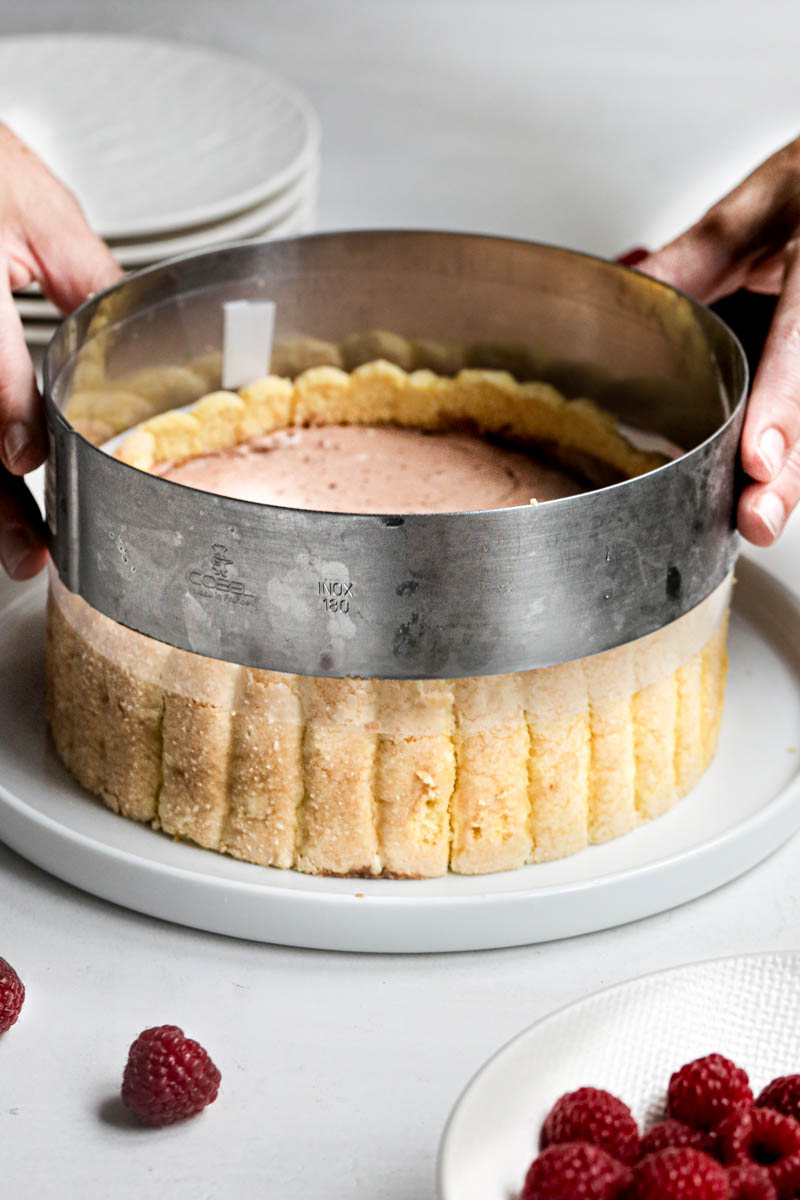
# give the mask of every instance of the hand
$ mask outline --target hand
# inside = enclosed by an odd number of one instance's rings
[[[91,231],[74,196],[7,127],[0,125],[0,561],[12,578],[23,580],[35,575],[47,561],[43,524],[36,504],[20,477],[42,463],[48,450],[42,403],[36,385],[34,370],[25,343],[23,330],[11,292],[37,281],[47,296],[63,312],[69,312],[91,294],[113,283],[123,273],[103,242]]]
[[[769,546],[780,534],[788,517],[800,499],[800,137],[769,158],[680,237],[636,264],[637,269],[682,289],[707,304],[742,288],[779,296],[778,302],[749,400],[741,444],[741,461],[751,481],[740,496],[737,518],[739,530],[745,538],[759,546]]]

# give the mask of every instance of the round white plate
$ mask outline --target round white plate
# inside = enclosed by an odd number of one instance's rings
[[[536,1154],[539,1129],[549,1109],[560,1095],[585,1085],[606,1088],[629,1104],[643,1129],[662,1117],[666,1089],[671,1073],[692,1059],[717,1051],[731,1058],[747,1071],[756,1092],[777,1076],[797,1070],[800,1048],[800,952],[775,952],[702,962],[645,976],[590,996],[539,1021],[510,1042],[484,1065],[461,1095],[449,1119],[440,1146],[438,1169],[438,1200],[506,1200],[517,1195],[529,1163]]]
[[[625,837],[559,861],[489,876],[410,881],[321,878],[250,865],[167,838],[112,814],[79,787],[60,764],[46,735],[42,680],[44,583],[0,584],[0,655],[5,685],[0,691],[0,838],[24,856],[68,882],[127,907],[198,928],[258,940],[309,947],[376,952],[423,952],[501,947],[565,937],[635,920],[702,895],[749,869],[782,843],[800,824],[799,740],[800,736],[800,600],[757,566],[742,560],[731,632],[732,667],[718,757],[698,787],[670,813]]]
[[[126,268],[152,263],[166,258],[249,236],[260,235],[274,228],[282,228],[302,210],[315,202],[317,187],[318,173],[315,166],[303,175],[299,180],[275,199],[250,209],[234,218],[197,227],[185,235],[133,243],[111,242],[109,247],[121,265]]]
[[[104,237],[146,237],[224,218],[262,202],[296,181],[318,156],[319,122],[307,100],[294,88],[249,60],[186,44],[108,35],[48,34],[0,39],[0,118],[33,147],[78,196],[93,227]]]

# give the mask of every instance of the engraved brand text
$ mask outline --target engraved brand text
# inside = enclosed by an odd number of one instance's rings
[[[233,561],[228,555],[228,547],[216,542],[212,547],[210,567],[193,569],[188,572],[187,578],[193,589],[201,595],[231,603],[251,606],[255,600],[255,595],[247,591],[246,584],[241,580],[230,578]]]

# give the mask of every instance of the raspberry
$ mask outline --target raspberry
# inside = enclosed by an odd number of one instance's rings
[[[795,1181],[800,1182],[800,1124],[790,1117],[766,1108],[755,1108],[732,1114],[717,1128],[717,1139],[720,1156],[724,1162],[733,1165],[753,1164],[765,1168],[779,1196],[794,1194]]]
[[[668,1091],[667,1104],[668,1115],[698,1128],[712,1128],[733,1111],[752,1106],[753,1096],[746,1073],[729,1060],[718,1054],[712,1054],[688,1063],[671,1077]]]
[[[749,1163],[733,1167],[728,1170],[728,1179],[730,1190],[730,1200],[776,1200],[777,1194],[765,1168]]]
[[[781,1200],[792,1200],[800,1194],[800,1154],[792,1154],[771,1165],[764,1167],[774,1187],[777,1197]]]
[[[790,1117],[766,1108],[754,1108],[731,1114],[717,1129],[717,1140],[722,1160],[730,1165],[751,1161],[759,1165],[769,1166],[784,1158],[800,1153],[800,1124]]]
[[[621,1200],[626,1194],[631,1182],[631,1171],[599,1147],[586,1143],[575,1142],[553,1145],[546,1149],[531,1164],[518,1200]]]
[[[712,1139],[707,1131],[696,1129],[680,1121],[673,1119],[667,1119],[653,1126],[641,1140],[639,1157],[643,1158],[650,1154],[672,1147],[691,1147],[712,1154]]]
[[[620,1161],[630,1165],[636,1160],[639,1152],[639,1134],[637,1125],[627,1105],[606,1091],[590,1087],[584,1087],[574,1092],[563,1095],[554,1105],[543,1124],[540,1137],[540,1148],[545,1149],[550,1145],[568,1142],[585,1142],[598,1146]]]
[[[702,1152],[690,1147],[672,1147],[646,1157],[635,1169],[633,1186],[629,1200],[729,1200],[729,1184],[725,1169],[713,1159]]]
[[[16,971],[6,960],[0,957],[0,1034],[5,1033],[17,1020],[25,998],[25,989]]]
[[[763,1089],[756,1101],[756,1106],[771,1109],[800,1120],[800,1075],[790,1075],[776,1078]]]
[[[216,1098],[221,1078],[219,1071],[203,1048],[195,1041],[185,1037],[182,1030],[175,1026],[165,1025],[144,1030],[131,1045],[122,1083],[122,1101],[143,1123],[153,1126],[163,1126],[197,1113]]]

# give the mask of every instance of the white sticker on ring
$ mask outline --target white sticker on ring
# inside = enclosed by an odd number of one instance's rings
[[[269,373],[275,322],[276,304],[272,301],[235,300],[223,303],[223,347],[222,388],[235,389],[246,383]]]

